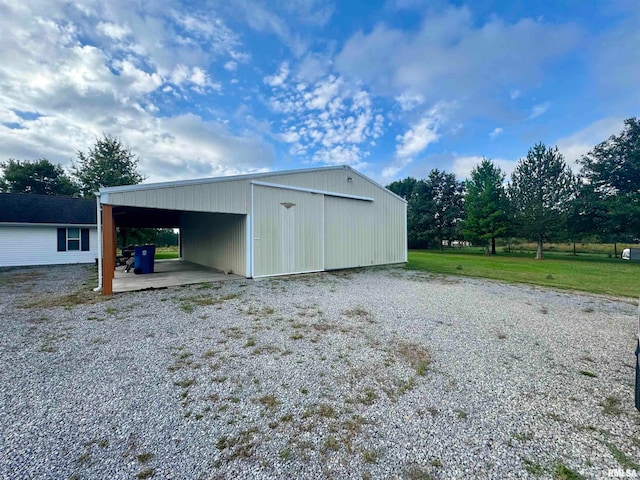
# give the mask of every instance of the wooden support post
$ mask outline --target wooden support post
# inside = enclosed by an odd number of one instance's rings
[[[102,230],[103,240],[102,244],[103,248],[103,282],[102,295],[113,295],[113,279],[116,266],[115,262],[116,258],[116,229],[111,205],[102,204]]]

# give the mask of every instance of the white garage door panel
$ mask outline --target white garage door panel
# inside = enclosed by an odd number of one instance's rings
[[[316,194],[291,190],[253,185],[254,221],[253,238],[254,250],[254,277],[324,270],[323,245],[324,203],[322,194]]]
[[[325,201],[325,266],[326,270],[374,265],[375,258],[374,253],[374,244],[379,233],[373,223],[375,216],[375,206],[373,202],[369,202],[326,196]]]

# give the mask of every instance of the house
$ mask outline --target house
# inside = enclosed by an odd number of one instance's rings
[[[102,213],[99,224],[103,246],[101,251],[105,261],[98,263],[105,268],[98,273],[104,293],[111,294],[115,259],[116,227],[179,228],[180,234],[181,258],[186,261],[252,278],[407,262],[406,201],[392,192],[348,166],[339,166],[214,178],[102,188],[99,193],[99,202]]]
[[[97,211],[95,199],[87,199],[47,195],[0,193],[0,267],[15,266],[92,263],[98,258]]]

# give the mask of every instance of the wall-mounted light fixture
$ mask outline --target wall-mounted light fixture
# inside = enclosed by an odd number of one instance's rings
[[[353,182],[353,178],[352,177],[348,177],[347,180],[347,182],[351,183]]]

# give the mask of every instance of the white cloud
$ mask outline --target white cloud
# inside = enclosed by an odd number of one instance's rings
[[[148,73],[138,68],[129,60],[122,61],[117,61],[112,64],[119,72],[120,82],[123,82],[130,91],[143,94],[152,92],[160,87],[163,83],[163,79],[158,73]]]
[[[108,22],[99,22],[96,27],[96,30],[100,33],[111,39],[116,40],[122,40],[130,34],[131,30],[126,26]]]
[[[504,130],[500,127],[496,127],[490,134],[489,132],[489,137],[492,139],[494,139],[502,134]]]
[[[528,118],[531,119],[537,118],[547,112],[551,105],[550,102],[543,102],[545,103],[535,105],[532,109],[530,114]]]
[[[343,83],[342,79],[335,76],[329,76],[328,80],[318,82],[314,90],[305,95],[306,107],[311,110],[325,110],[325,108],[333,109],[335,110],[340,108],[340,99],[338,95]]]
[[[477,22],[466,7],[448,9],[442,12],[429,11],[418,29],[405,31],[379,23],[371,32],[357,32],[348,39],[336,59],[336,68],[349,79],[353,78],[370,84],[376,93],[396,98],[408,91],[423,96],[425,103],[447,100],[464,100],[464,107],[458,112],[462,115],[486,114],[496,110],[492,100],[498,93],[517,85],[521,88],[535,87],[544,77],[544,69],[551,61],[568,53],[579,42],[579,31],[571,25],[551,25],[528,19],[522,19],[514,23],[507,23],[495,15],[484,23]]]
[[[178,64],[169,75],[169,79],[175,86],[183,88],[188,87],[200,94],[204,94],[208,89],[219,93],[222,89],[220,83],[214,82],[210,79],[209,74],[199,67],[189,67],[182,64]]]
[[[331,68],[331,59],[316,53],[308,53],[297,66],[295,74],[297,79],[306,82],[315,82],[329,73]]]
[[[287,143],[295,143],[299,141],[300,139],[300,134],[293,128],[288,131],[284,132],[278,136],[283,141]]]
[[[480,165],[484,157],[480,156],[453,156],[451,163],[451,172],[455,174],[458,179],[463,180],[469,178],[473,169]],[[498,158],[499,159],[489,159],[498,167],[499,167],[506,176],[505,181],[509,181],[511,175],[518,161],[502,159]]]
[[[256,1],[242,0],[234,0],[233,7],[239,9],[242,20],[251,28],[259,32],[273,34],[283,42],[288,47],[295,57],[300,57],[307,51],[308,45],[299,36],[294,33],[287,22],[277,13],[271,10],[268,6]]]
[[[613,20],[613,25],[604,30],[602,34],[591,38],[589,67],[595,78],[595,84],[599,87],[598,96],[603,100],[620,104],[624,107],[617,114],[627,114],[631,111],[637,111],[640,106],[640,91],[637,87],[640,76],[640,56],[638,52],[640,45],[640,2],[634,1],[618,1],[616,2],[604,2],[602,16],[609,21]]]
[[[210,25],[183,18],[183,27],[193,36],[175,40],[171,26],[152,4],[141,18],[130,5],[113,1],[108,9],[101,3],[89,4],[79,15],[74,4],[63,10],[58,2],[41,3],[36,13],[30,5],[3,5],[0,20],[0,31],[11,30],[13,35],[0,37],[0,120],[0,158],[32,159],[45,157],[56,163],[68,164],[78,150],[85,151],[104,133],[120,136],[141,158],[141,171],[155,181],[209,175],[236,173],[268,168],[275,154],[259,134],[235,132],[220,121],[206,120],[195,114],[172,116],[165,111],[160,115],[152,94],[161,92],[182,99],[193,89],[200,92],[219,90],[220,86],[211,79],[206,67],[211,59],[223,54],[222,44],[233,46],[236,57],[239,46],[231,34],[215,21]],[[113,41],[105,43],[94,35],[109,36]],[[205,53],[201,41],[206,38],[209,50]],[[125,28],[115,28],[126,24],[132,32],[126,34]],[[15,112],[31,112],[22,117]],[[91,45],[84,43],[87,38],[91,40]]]
[[[382,169],[382,177],[387,179],[395,176],[408,165],[432,143],[437,141],[439,137],[437,130],[440,115],[436,107],[423,116],[408,129],[404,134],[396,136],[396,151],[394,160]]]
[[[151,175],[150,182],[173,175],[177,178],[185,178],[237,174],[267,167],[274,157],[272,149],[264,144],[258,136],[235,136],[225,126],[212,122],[206,122],[196,115],[187,114],[176,117],[149,119],[143,128],[127,130],[126,140],[138,151],[145,153],[141,157],[141,167]]]
[[[199,67],[193,67],[191,73],[189,80],[193,84],[192,89],[196,91],[201,94],[205,94],[208,88],[212,90],[220,93],[222,90],[220,83],[211,81],[209,74]]]
[[[282,122],[283,131],[277,138],[290,144],[289,153],[311,162],[329,164],[347,164],[360,169],[368,164],[363,160],[368,157],[370,142],[382,135],[384,126],[384,116],[375,112],[369,92],[351,84],[347,84],[342,77],[331,74],[309,83],[291,78],[286,84],[283,79],[289,75],[288,65],[286,69],[281,68],[277,74],[264,80],[267,84],[281,85],[268,100],[268,104],[273,111],[284,115]]]
[[[207,73],[199,67],[194,67],[191,74],[190,81],[197,86],[204,87],[211,84]]]
[[[514,100],[520,97],[521,95],[521,94],[520,90],[516,89],[512,89],[511,91],[510,89],[509,95],[512,100]]]
[[[330,148],[318,150],[313,156],[313,161],[329,165],[349,165],[356,169],[365,169],[369,164],[363,160],[363,153],[357,145],[335,145]]]
[[[279,0],[275,3],[285,13],[291,15],[296,23],[301,23],[307,25],[321,27],[326,25],[332,17],[335,9],[333,5],[323,0]]]
[[[436,122],[432,116],[426,116],[421,119],[402,135],[398,135],[396,139],[398,143],[396,149],[396,156],[403,159],[414,157],[424,151],[429,144],[438,140],[439,136],[436,130]]]
[[[289,76],[289,66],[287,62],[283,62],[279,67],[278,72],[275,74],[264,78],[264,83],[274,88],[283,87],[286,81]]]
[[[241,62],[247,61],[249,57],[248,54],[237,51],[240,45],[238,37],[215,12],[209,10],[204,13],[188,13],[173,11],[172,16],[174,21],[188,32],[190,36],[186,37],[178,35],[175,38],[188,45],[196,45],[201,42],[211,52],[217,54],[225,54],[230,56],[235,60]]]
[[[409,111],[413,110],[424,103],[424,95],[417,93],[404,92],[400,95],[395,97],[395,99],[400,105],[401,111]]]
[[[224,69],[231,72],[236,71],[238,65],[236,61],[229,61],[224,64]]]
[[[624,119],[609,117],[597,121],[568,136],[558,139],[555,143],[567,163],[576,174],[580,168],[575,161],[579,159],[584,155],[589,152],[593,147],[609,138],[612,134],[619,134],[624,129]]]
[[[22,123],[22,118],[17,115],[13,110],[5,108],[0,107],[0,123],[7,124],[18,124]]]

